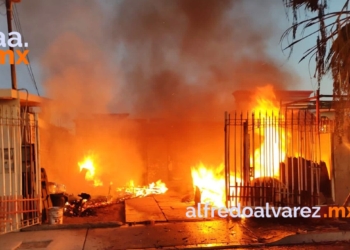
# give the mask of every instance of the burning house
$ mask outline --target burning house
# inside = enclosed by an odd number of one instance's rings
[[[222,130],[224,122],[210,121],[173,121],[161,119],[136,119],[127,114],[116,114],[96,115],[76,120],[76,139],[78,144],[87,146],[81,148],[75,160],[76,171],[83,172],[86,183],[85,188],[90,188],[89,192],[104,192],[113,183],[113,188],[147,186],[160,181],[168,188],[185,193],[192,192],[193,188],[200,192],[200,200],[218,206],[233,204],[239,202],[249,205],[260,205],[267,202],[277,205],[317,205],[335,201],[332,187],[334,180],[332,173],[333,169],[331,158],[331,125],[321,118],[317,123],[315,113],[310,107],[312,91],[275,91],[269,86],[252,91],[238,91],[234,93],[237,109],[248,108],[251,114],[227,113],[225,119],[225,137]],[[318,131],[318,126],[323,129]],[[82,192],[83,183],[80,187]]]
[[[182,220],[188,207],[197,203],[208,203],[212,206],[265,206],[311,206],[329,204],[342,205],[350,192],[350,130],[341,139],[334,135],[334,110],[331,102],[322,101],[320,95],[313,96],[313,91],[285,91],[286,87],[298,88],[295,82],[303,83],[291,67],[281,67],[276,55],[270,55],[271,45],[270,37],[280,32],[272,19],[263,25],[263,17],[270,17],[272,12],[276,13],[274,6],[262,2],[245,6],[246,1],[195,1],[182,0],[169,3],[164,1],[132,3],[127,1],[103,3],[93,1],[68,4],[40,4],[45,12],[31,4],[23,8],[29,17],[44,13],[53,21],[37,18],[27,33],[33,40],[33,51],[37,50],[36,64],[45,93],[55,101],[42,108],[43,121],[33,109],[43,103],[42,99],[19,90],[0,90],[0,234],[46,222],[48,208],[55,206],[55,201],[65,208],[65,215],[74,217],[95,215],[94,208],[119,202],[126,223],[127,200],[136,203],[143,198],[152,200],[157,210],[168,207],[161,211],[161,221],[171,221],[163,211],[167,210],[178,221]],[[155,220],[149,209],[142,211],[142,222]],[[37,23],[54,23],[54,27],[46,26],[44,32],[36,28]],[[53,189],[47,191],[47,175]],[[147,207],[148,203],[139,202],[138,207]],[[232,98],[231,92],[243,87],[249,90],[235,91]],[[62,203],[61,197],[71,196]],[[181,216],[174,215],[177,208]],[[117,213],[111,209],[108,213]]]
[[[17,119],[23,122],[3,124],[3,174],[3,187],[2,204],[6,204],[3,232],[14,230],[14,220],[18,224],[17,229],[24,226],[40,223],[41,206],[39,178],[39,152],[43,153],[40,161],[50,174],[50,178],[66,185],[69,192],[111,196],[122,193],[131,194],[135,197],[164,193],[169,189],[185,195],[191,192],[193,201],[209,203],[214,206],[231,206],[239,203],[250,206],[256,206],[268,203],[275,206],[317,205],[342,202],[348,193],[339,191],[340,184],[335,173],[343,166],[333,161],[344,151],[334,152],[331,120],[324,118],[330,111],[321,114],[318,121],[313,108],[313,100],[310,92],[276,92],[268,86],[249,92],[235,91],[236,107],[248,108],[251,113],[226,113],[224,121],[173,121],[161,119],[136,119],[127,114],[103,114],[88,116],[75,120],[75,135],[65,136],[66,163],[70,164],[71,172],[58,171],[50,165],[50,153],[54,152],[56,148],[49,148],[50,137],[46,126],[41,126],[42,140],[45,150],[38,150],[37,123],[37,115],[31,113],[27,108],[38,104],[38,100],[30,96],[26,102],[22,95],[18,100],[13,92],[4,93],[3,103],[2,114],[5,120]],[[6,156],[6,148],[13,148],[13,156]],[[31,114],[30,127],[26,116]],[[55,127],[57,133],[67,133]],[[16,211],[13,218],[9,215],[12,210]],[[23,162],[21,172],[18,162]],[[5,170],[12,165],[14,170]]]

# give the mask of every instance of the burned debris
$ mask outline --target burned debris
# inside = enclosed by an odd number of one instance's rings
[[[92,208],[88,206],[88,202],[91,198],[91,195],[90,195],[86,193],[82,193],[78,195],[81,198],[79,199],[75,199],[67,202],[65,206],[64,213],[65,216],[77,216],[81,217],[86,216],[92,216],[96,215],[96,211]]]
[[[82,193],[77,196],[70,196],[67,200],[64,207],[64,216],[71,217],[78,217],[97,216],[97,209],[100,208],[124,202],[126,200],[134,198],[145,197],[151,195],[164,193],[167,189],[162,183],[158,182],[157,183],[153,183],[148,186],[144,187],[138,187],[132,186],[117,188],[113,194],[112,194],[110,190],[107,196],[103,196],[93,197],[87,193]]]

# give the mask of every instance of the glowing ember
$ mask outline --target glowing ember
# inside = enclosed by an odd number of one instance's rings
[[[254,160],[252,156],[250,159],[251,166],[254,166],[254,178],[263,177],[279,177],[279,164],[284,160],[286,153],[285,140],[286,134],[284,128],[279,124],[284,118],[279,112],[278,104],[273,90],[271,86],[267,86],[259,89],[253,99],[256,103],[253,108],[253,110],[257,116],[256,118],[261,122],[262,128],[257,128],[255,132],[260,135],[263,139],[259,148],[256,149],[254,153]]]
[[[96,186],[101,186],[103,185],[102,181],[98,178],[97,178],[95,173],[96,169],[94,164],[93,157],[91,156],[86,156],[83,161],[78,163],[78,164],[80,168],[80,172],[84,169],[86,170],[85,179],[88,181],[93,181],[95,187]]]
[[[130,180],[127,184],[125,190],[127,192],[132,194],[137,197],[144,197],[153,194],[162,194],[164,193],[169,189],[165,186],[167,185],[160,180],[159,180],[150,184],[147,186],[139,187],[141,186],[136,187],[133,180]],[[118,188],[117,191],[121,191],[121,188]]]

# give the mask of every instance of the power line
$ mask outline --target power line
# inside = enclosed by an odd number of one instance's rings
[[[15,3],[13,6],[13,19],[17,30],[21,35],[23,43],[24,45],[24,38],[20,21],[19,16],[16,5]],[[27,66],[28,72],[31,78],[36,90],[38,95],[40,96],[40,95],[35,78],[33,72],[28,54],[27,53],[26,58],[28,62]],[[21,49],[23,53],[24,51],[24,49],[22,45]]]
[[[15,4],[14,6],[14,19],[15,25],[20,33],[22,37],[23,41],[24,41],[22,29],[20,21],[18,12]],[[30,56],[26,55],[27,61],[28,61],[27,68],[30,76],[36,89],[38,95],[40,96],[40,94],[37,85],[32,69],[29,57]],[[22,46],[22,48],[21,47],[23,53],[24,50]]]

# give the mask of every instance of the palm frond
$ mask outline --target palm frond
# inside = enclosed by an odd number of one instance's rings
[[[345,0],[340,10],[331,12],[328,12],[328,5],[327,0],[283,0],[286,9],[291,9],[293,14],[293,21],[292,26],[285,31],[281,37],[281,42],[292,36],[292,40],[284,49],[289,49],[292,54],[293,47],[302,41],[313,36],[317,36],[315,43],[312,47],[306,49],[300,61],[309,58],[309,64],[312,58],[316,62],[315,70],[315,76],[318,82],[318,88],[320,88],[321,80],[326,73],[330,72],[333,79],[333,92],[336,96],[336,120],[338,132],[341,134],[344,130],[344,124],[350,124],[350,109],[345,107],[350,106],[349,99],[341,95],[350,96],[350,21],[349,0]],[[305,12],[315,13],[315,17],[307,18],[301,21],[298,20],[299,17],[298,12],[303,7]],[[297,37],[297,30],[301,30],[301,35]],[[313,29],[317,26],[316,31]]]

